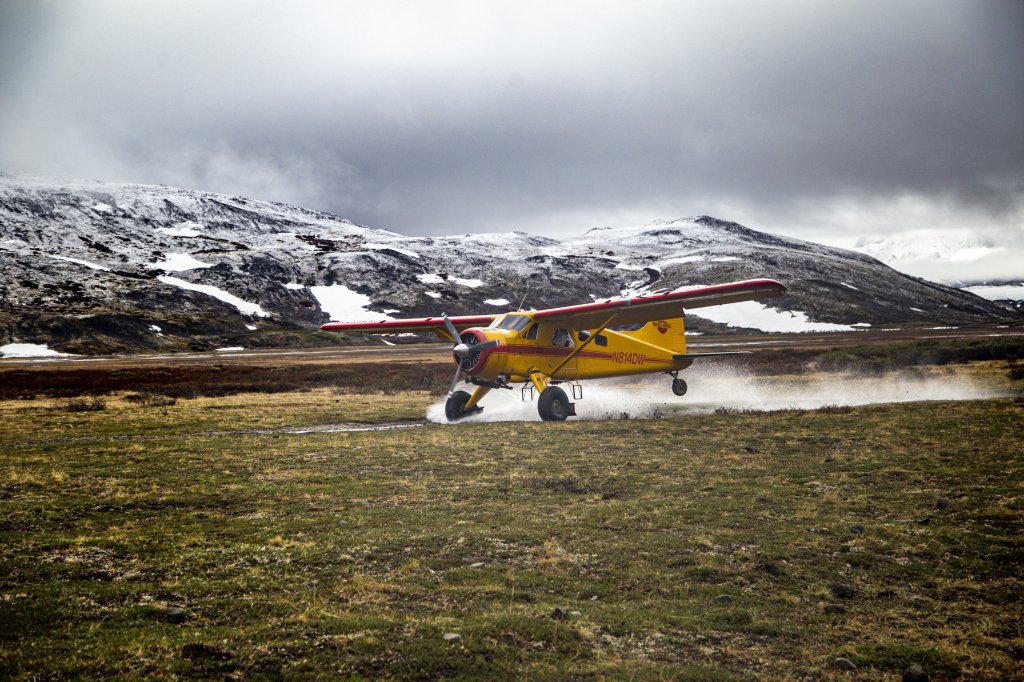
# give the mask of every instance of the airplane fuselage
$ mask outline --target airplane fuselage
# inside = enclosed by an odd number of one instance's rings
[[[541,372],[557,382],[676,371],[689,367],[693,360],[680,357],[685,354],[685,340],[681,319],[670,323],[654,323],[634,332],[604,331],[582,333],[551,322],[535,321],[525,312],[498,317],[490,327],[468,329],[461,333],[462,338],[472,335],[479,344],[494,340],[498,343],[483,350],[462,365],[466,374],[489,381],[525,382],[532,372]],[[518,323],[509,324],[510,318],[524,318],[528,321],[517,330]],[[664,339],[665,346],[654,343]]]

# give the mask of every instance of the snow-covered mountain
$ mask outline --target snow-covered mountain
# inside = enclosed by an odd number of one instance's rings
[[[789,286],[790,294],[763,305],[752,303],[700,311],[705,320],[690,319],[690,329],[722,329],[749,326],[770,330],[846,328],[900,322],[970,323],[1010,316],[1011,310],[973,295],[899,273],[867,255],[763,233],[705,216],[658,222],[638,227],[595,228],[575,239],[557,240],[518,232],[438,237],[415,237],[364,227],[325,213],[265,201],[167,187],[56,180],[0,175],[0,344],[37,343],[74,353],[298,343],[327,319],[364,319],[550,307],[630,294],[759,277],[775,277]]]
[[[901,263],[930,262],[945,267],[956,264],[972,262],[1001,251],[1001,247],[976,238],[959,237],[935,233],[910,233],[873,241],[863,240],[857,244],[856,250],[867,254],[887,263]],[[947,271],[946,275],[955,274]]]
[[[1024,300],[1024,267],[1020,249],[973,236],[965,232],[945,234],[928,231],[911,231],[883,239],[861,240],[855,246],[856,251],[872,256],[899,271],[967,290],[989,300]]]

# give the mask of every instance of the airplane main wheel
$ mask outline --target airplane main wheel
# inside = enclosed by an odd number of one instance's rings
[[[675,378],[672,383],[672,387],[673,393],[677,396],[682,396],[686,394],[688,388],[686,382],[681,379]]]
[[[457,421],[470,413],[465,410],[465,406],[471,397],[469,393],[465,391],[455,391],[447,400],[445,406],[445,414],[448,421],[451,422]]]
[[[570,403],[566,394],[561,388],[554,386],[549,386],[544,389],[540,395],[538,403],[538,411],[543,421],[565,421],[567,417],[576,414],[571,403]]]

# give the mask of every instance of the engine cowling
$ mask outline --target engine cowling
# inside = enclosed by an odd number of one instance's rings
[[[477,374],[483,371],[488,361],[500,342],[495,339],[488,338],[488,334],[483,329],[477,328],[471,328],[463,331],[459,338],[460,344],[453,351],[453,359],[466,374]],[[455,350],[464,345],[465,349],[460,353]]]

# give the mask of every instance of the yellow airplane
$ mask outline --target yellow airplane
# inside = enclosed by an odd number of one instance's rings
[[[617,298],[599,302],[544,310],[487,315],[389,320],[372,322],[335,322],[322,325],[323,330],[380,334],[431,332],[454,343],[453,358],[457,365],[446,403],[446,416],[451,423],[482,409],[478,403],[493,388],[513,389],[512,384],[521,383],[524,400],[539,394],[538,411],[544,421],[562,421],[575,414],[575,405],[557,384],[569,382],[574,400],[583,398],[580,380],[665,372],[672,377],[672,390],[678,397],[685,394],[688,386],[677,374],[692,365],[693,359],[730,353],[687,353],[684,329],[684,311],[702,307],[777,297],[787,290],[781,283],[766,278],[630,298]],[[476,388],[471,392],[456,390],[461,376]],[[613,331],[610,327],[632,325],[647,323],[635,331]]]

